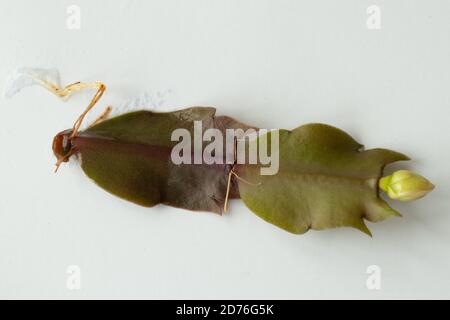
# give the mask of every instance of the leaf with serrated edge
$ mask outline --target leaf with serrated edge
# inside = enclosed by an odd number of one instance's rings
[[[310,229],[319,230],[330,228],[347,226],[355,228],[371,236],[364,219],[374,222],[383,220],[389,217],[401,215],[379,197],[378,185],[384,166],[395,161],[408,160],[407,156],[390,150],[376,149],[361,151],[362,146],[349,135],[343,131],[328,125],[320,124],[308,124],[292,130],[279,130],[279,172],[274,175],[260,175],[261,165],[237,165],[234,170],[243,179],[238,181],[240,195],[246,206],[266,221],[295,234],[302,234]],[[258,143],[258,139],[249,143]]]

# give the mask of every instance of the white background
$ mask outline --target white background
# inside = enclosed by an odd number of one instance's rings
[[[84,92],[65,103],[38,87],[27,88],[12,99],[0,102],[0,298],[420,298],[450,298],[450,178],[450,89],[450,1],[351,0],[341,1],[248,0],[140,1],[0,1],[0,80],[3,88],[6,76],[18,66],[58,68],[65,84],[80,80],[103,80],[109,88],[100,106],[110,103],[116,107],[146,91],[156,98],[158,104],[179,108],[195,105],[216,106],[219,112],[262,127],[292,128],[308,122],[325,122],[344,129],[367,147],[386,147],[406,153],[413,159],[406,167],[423,174],[436,184],[436,190],[424,199],[408,204],[390,203],[405,216],[369,225],[374,237],[346,228],[296,235],[289,234],[261,220],[239,202],[232,202],[229,214],[194,213],[168,207],[143,208],[113,197],[92,183],[75,163],[63,166],[57,176],[53,172],[52,138],[58,131],[69,128],[92,96],[92,92]],[[66,27],[66,9],[71,3],[81,7],[81,30],[71,30]],[[366,8],[373,3],[381,8],[381,30],[368,30]],[[70,290],[66,287],[67,269],[71,264],[81,267],[81,290]],[[370,264],[381,267],[381,290],[368,290],[366,269]]]

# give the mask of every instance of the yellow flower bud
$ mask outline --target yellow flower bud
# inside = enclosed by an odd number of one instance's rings
[[[379,184],[380,189],[387,193],[390,198],[401,201],[409,201],[413,200],[418,199],[424,196],[429,192],[434,189],[434,185],[429,181],[425,178],[419,175],[407,170],[400,170],[393,173],[392,175],[384,177],[380,179]]]

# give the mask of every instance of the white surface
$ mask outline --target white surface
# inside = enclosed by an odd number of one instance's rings
[[[306,122],[325,122],[346,130],[367,147],[386,147],[406,153],[414,159],[407,166],[429,178],[438,187],[427,198],[408,204],[392,203],[405,217],[369,225],[374,235],[372,239],[353,229],[339,229],[294,236],[266,223],[253,214],[240,202],[232,202],[230,213],[222,217],[212,214],[193,213],[168,207],[142,208],[113,197],[93,184],[74,163],[62,167],[57,175],[53,174],[52,138],[58,131],[68,128],[87,103],[93,92],[85,92],[64,103],[41,88],[26,88],[12,100],[0,100],[0,298],[404,298],[450,298],[450,165],[450,89],[450,1],[360,1],[260,1],[239,0],[149,1],[21,1],[1,1],[0,8],[0,80],[17,67],[59,68],[64,84],[80,80],[103,80],[109,87],[100,104],[118,106],[144,92],[150,92],[160,99],[158,103],[179,107],[202,105],[216,106],[219,112],[264,127],[292,128]],[[382,290],[367,290],[366,267],[378,264],[382,273]],[[66,9],[72,3],[81,7],[81,30],[68,30]],[[380,5],[381,13],[381,30],[368,30],[366,8],[372,4]],[[78,265],[81,269],[81,290],[69,290],[66,286],[68,265]]]

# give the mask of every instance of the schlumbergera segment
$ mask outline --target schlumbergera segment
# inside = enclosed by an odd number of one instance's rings
[[[227,164],[224,158],[219,164],[192,163],[174,164],[171,158],[171,152],[178,142],[171,139],[173,132],[178,129],[185,129],[194,137],[194,121],[200,121],[206,129],[214,128],[222,132],[227,128],[241,128],[245,130],[249,127],[226,116],[215,117],[215,108],[203,107],[194,107],[174,112],[162,113],[147,111],[131,112],[99,123],[79,133],[71,140],[72,147],[80,155],[82,168],[86,174],[104,189],[120,197],[141,205],[150,207],[160,203],[186,209],[221,213],[224,206],[228,177],[233,164]],[[238,197],[237,186],[234,181],[230,186],[230,198]],[[67,136],[71,132],[64,132],[59,137]]]
[[[401,215],[379,197],[378,182],[381,177],[384,166],[395,161],[408,160],[408,157],[400,153],[384,149],[361,150],[363,146],[346,133],[336,128],[322,124],[308,124],[292,130],[279,130],[279,172],[274,175],[260,175],[260,165],[239,165],[236,172],[247,181],[259,181],[259,185],[252,185],[239,181],[239,190],[241,198],[250,209],[263,219],[290,232],[300,234],[312,229],[319,230],[330,228],[347,226],[356,228],[370,235],[364,219],[374,222],[380,221],[392,216]]]
[[[78,159],[84,172],[103,189],[119,197],[137,204],[149,207],[161,204],[197,211],[209,211],[219,213],[226,211],[228,199],[241,198],[247,207],[262,219],[291,233],[302,234],[310,229],[319,230],[338,227],[353,227],[371,236],[365,221],[376,222],[401,214],[389,206],[379,195],[383,192],[394,200],[409,201],[422,197],[434,188],[433,184],[423,177],[406,170],[400,170],[383,178],[384,167],[392,162],[408,160],[408,156],[386,149],[363,150],[363,146],[342,130],[323,124],[307,124],[292,130],[283,129],[251,135],[259,129],[226,116],[216,116],[215,107],[194,107],[172,112],[156,112],[145,110],[130,112],[108,119],[110,107],[86,129],[82,130],[81,125],[85,117],[101,97],[106,88],[102,82],[83,83],[77,82],[62,88],[48,77],[57,73],[42,69],[21,69],[8,92],[12,94],[20,90],[15,84],[38,84],[62,98],[82,89],[97,88],[97,93],[71,129],[58,133],[53,140],[53,150],[57,160],[56,168],[73,156]],[[228,137],[230,129],[246,133],[238,137],[233,135],[232,150],[228,140],[223,144],[218,143],[221,138]],[[261,153],[262,149],[270,150],[270,159],[276,159],[276,166],[267,165],[268,154]],[[194,141],[189,141],[181,149],[178,138],[194,137]],[[201,125],[200,140],[197,139],[199,123]],[[174,160],[174,153],[181,158]]]

